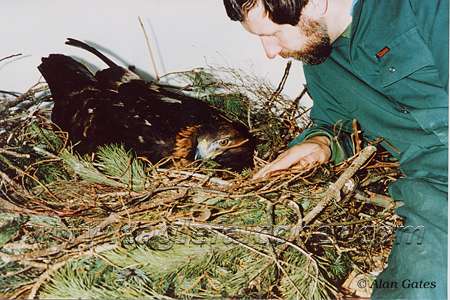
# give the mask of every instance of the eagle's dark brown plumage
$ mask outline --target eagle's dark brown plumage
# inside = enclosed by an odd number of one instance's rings
[[[52,121],[68,133],[78,152],[85,153],[93,152],[99,146],[111,143],[119,143],[154,162],[159,161],[166,157],[171,157],[177,162],[183,164],[199,159],[212,159],[224,166],[236,170],[252,166],[254,145],[247,128],[238,122],[233,122],[225,117],[216,109],[197,99],[162,88],[139,79],[134,73],[117,65],[95,49],[77,40],[69,39],[67,44],[86,49],[100,58],[110,67],[93,75],[86,67],[71,57],[59,54],[51,54],[43,59],[38,68],[48,83],[55,104],[52,113]]]

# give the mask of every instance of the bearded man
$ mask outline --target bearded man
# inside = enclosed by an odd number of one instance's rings
[[[232,20],[240,22],[247,31],[259,37],[268,58],[280,57],[302,60],[309,92],[314,102],[311,115],[314,125],[291,142],[288,150],[255,174],[254,178],[260,178],[296,165],[303,167],[327,162],[338,163],[352,155],[350,136],[352,119],[357,119],[367,141],[383,138],[382,145],[400,161],[400,168],[405,176],[390,186],[390,194],[396,200],[405,203],[396,212],[405,219],[405,227],[399,231],[386,268],[376,280],[372,297],[376,299],[447,299],[447,202],[448,108],[448,0],[270,0],[223,0],[227,13]],[[400,238],[406,232],[409,238]]]

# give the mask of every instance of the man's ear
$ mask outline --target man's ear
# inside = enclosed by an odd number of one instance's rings
[[[328,7],[328,1],[330,0],[309,0],[307,4],[303,9],[302,11],[302,15],[304,15],[314,18],[312,19],[317,19],[322,17],[326,14]]]

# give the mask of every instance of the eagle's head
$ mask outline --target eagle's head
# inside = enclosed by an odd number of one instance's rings
[[[254,141],[247,128],[239,123],[233,122],[224,122],[216,126],[211,125],[202,126],[198,131],[196,137],[195,159],[210,159],[215,161],[227,168],[230,168],[237,171],[241,171],[245,168],[253,166],[253,154],[255,147]]]

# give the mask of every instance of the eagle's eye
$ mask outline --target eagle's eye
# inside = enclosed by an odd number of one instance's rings
[[[231,142],[229,138],[225,138],[220,140],[219,139],[218,144],[222,147],[224,147],[230,144],[230,142]]]

